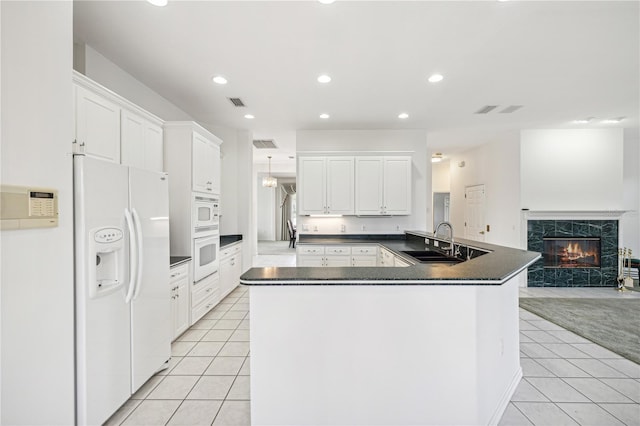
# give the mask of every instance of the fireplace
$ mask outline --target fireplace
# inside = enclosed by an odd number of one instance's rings
[[[528,268],[527,285],[531,287],[563,287],[616,286],[618,255],[618,220],[595,220],[559,219],[539,220],[527,217],[527,250],[543,253],[543,257]]]
[[[543,237],[543,254],[544,268],[600,268],[601,264],[601,255],[600,238],[594,237],[590,238],[586,237],[573,237],[569,238],[563,237]]]

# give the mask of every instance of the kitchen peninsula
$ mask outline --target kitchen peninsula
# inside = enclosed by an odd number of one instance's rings
[[[427,425],[494,424],[498,422],[522,375],[519,359],[518,316],[518,283],[527,267],[539,258],[540,254],[467,240],[457,240],[453,252],[466,260],[458,263],[420,263],[403,252],[434,250],[435,241],[430,233],[408,232],[404,235],[379,239],[357,236],[301,236],[298,245],[377,244],[411,265],[407,267],[333,267],[253,268],[241,276],[241,283],[251,287],[251,416],[255,424],[288,425],[335,424],[368,425]],[[446,246],[448,242],[440,240],[437,245]]]

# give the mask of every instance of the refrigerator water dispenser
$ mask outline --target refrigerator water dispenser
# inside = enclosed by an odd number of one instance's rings
[[[109,227],[97,229],[92,232],[93,237],[90,242],[89,259],[89,292],[90,297],[97,297],[111,293],[124,285],[124,271],[123,267],[125,242],[123,230],[119,228]]]

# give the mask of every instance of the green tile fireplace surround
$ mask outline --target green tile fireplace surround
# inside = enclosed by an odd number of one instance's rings
[[[528,268],[528,287],[612,287],[617,285],[618,243],[618,220],[527,220],[527,250],[543,253],[543,257]],[[582,238],[599,238],[600,244],[600,267],[545,267],[544,256],[544,238],[574,238],[578,240]]]

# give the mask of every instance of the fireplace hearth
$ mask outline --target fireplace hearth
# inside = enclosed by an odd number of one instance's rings
[[[527,250],[541,252],[544,256],[528,268],[528,287],[590,287],[603,286],[612,287],[616,286],[618,255],[618,220],[534,220],[528,219],[527,224]]]

